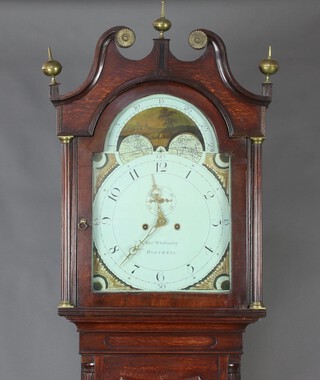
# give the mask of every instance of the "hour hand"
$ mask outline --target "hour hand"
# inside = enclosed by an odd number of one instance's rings
[[[157,221],[156,225],[159,227],[161,227],[167,224],[167,220],[161,208],[160,203],[158,203],[157,206]]]

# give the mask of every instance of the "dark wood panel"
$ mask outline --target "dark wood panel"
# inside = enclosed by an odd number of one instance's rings
[[[154,352],[159,353],[194,353],[198,352],[205,353],[221,353],[219,352],[230,353],[241,352],[242,346],[242,333],[208,333],[200,335],[199,333],[188,333],[187,331],[183,333],[130,333],[84,332],[80,332],[80,350],[82,354],[86,354],[94,352],[105,353],[109,352],[113,353],[117,352],[122,353],[134,352],[139,353],[150,353]]]
[[[219,357],[215,356],[198,355],[187,355],[178,357],[173,355],[122,355],[118,356],[112,355],[106,356],[96,356],[96,377],[100,380],[191,380],[199,379],[204,380],[218,380],[227,379],[218,375],[219,371]]]

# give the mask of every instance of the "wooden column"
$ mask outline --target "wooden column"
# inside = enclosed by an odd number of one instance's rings
[[[95,365],[93,357],[89,357],[83,356],[85,357],[82,357],[81,376],[81,380],[94,380]]]
[[[228,380],[240,380],[241,378],[240,367],[240,363],[238,362],[234,363],[230,363],[228,366]]]
[[[59,136],[59,140],[61,141],[62,169],[62,201],[61,208],[62,206],[61,234],[62,238],[61,257],[61,301],[58,308],[68,308],[74,306],[71,300],[71,237],[71,220],[72,186],[73,146],[72,142],[74,136]]]
[[[265,309],[263,302],[262,279],[262,144],[264,140],[264,137],[251,137],[252,147],[251,157],[252,163],[252,227],[251,231],[252,243],[252,298],[250,306],[251,309]]]

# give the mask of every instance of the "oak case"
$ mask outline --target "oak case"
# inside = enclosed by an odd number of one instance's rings
[[[154,380],[167,379],[240,380],[240,357],[242,353],[242,334],[247,325],[265,316],[262,298],[262,231],[261,198],[261,146],[265,131],[265,111],[270,102],[272,85],[268,83],[263,85],[263,95],[255,95],[242,88],[233,78],[228,65],[224,44],[218,36],[207,30],[196,31],[208,40],[203,55],[193,62],[178,61],[170,52],[169,40],[161,38],[155,40],[152,52],[141,61],[133,61],[123,57],[115,40],[128,28],[118,27],[107,31],[98,42],[92,69],[85,83],[77,91],[61,96],[56,83],[50,85],[51,100],[57,109],[57,128],[62,147],[62,266],[60,314],[77,325],[80,336],[80,353],[82,357],[82,379]],[[135,100],[154,94],[167,94],[190,102],[200,110],[214,126],[220,151],[231,156],[230,195],[232,228],[231,232],[232,250],[231,270],[232,278],[230,291],[219,293],[178,291],[174,292],[127,291],[98,293],[92,291],[92,157],[94,152],[101,152],[109,126],[122,109]]]

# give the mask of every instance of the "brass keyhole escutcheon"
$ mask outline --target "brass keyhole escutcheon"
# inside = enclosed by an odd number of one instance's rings
[[[86,219],[85,218],[81,218],[78,224],[78,228],[81,230],[86,230],[89,226],[89,225]]]

